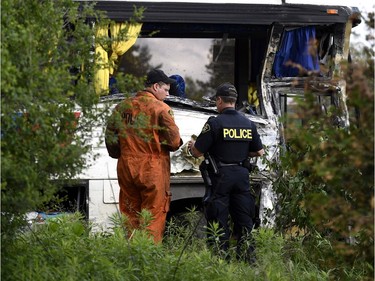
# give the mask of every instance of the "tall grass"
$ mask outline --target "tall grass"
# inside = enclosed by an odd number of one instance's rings
[[[31,280],[35,281],[54,280],[110,280],[139,281],[156,280],[175,281],[250,280],[329,280],[329,272],[322,271],[308,258],[308,254],[304,252],[301,241],[290,242],[270,229],[257,229],[253,234],[256,244],[257,261],[251,265],[234,259],[226,260],[214,255],[206,245],[205,238],[197,230],[201,216],[195,212],[191,212],[185,219],[185,225],[173,220],[167,225],[166,236],[162,244],[155,245],[144,230],[133,233],[131,240],[122,227],[115,227],[112,232],[91,233],[90,228],[79,214],[68,215],[54,219],[43,225],[35,225],[27,231],[20,231],[14,239],[8,243],[2,245],[1,280]]]

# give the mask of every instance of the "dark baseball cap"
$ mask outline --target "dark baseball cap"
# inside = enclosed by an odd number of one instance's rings
[[[226,82],[218,86],[215,97],[220,96],[224,96],[236,98],[238,97],[236,89],[234,85],[228,82]]]
[[[146,83],[148,84],[159,83],[157,82],[162,82],[166,84],[171,84],[176,82],[176,80],[169,78],[162,70],[158,69],[152,69],[149,73],[148,71]]]

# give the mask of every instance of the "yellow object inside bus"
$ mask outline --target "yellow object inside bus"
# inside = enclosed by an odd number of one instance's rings
[[[95,52],[98,57],[97,62],[99,68],[95,75],[95,90],[98,95],[107,95],[109,92],[109,77],[113,74],[118,62],[118,58],[122,55],[134,45],[142,28],[142,23],[116,23],[106,27],[99,26],[96,31],[96,37]],[[107,38],[108,40],[110,35],[112,44],[104,46]]]

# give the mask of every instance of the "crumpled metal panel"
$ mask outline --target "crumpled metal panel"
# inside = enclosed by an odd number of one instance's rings
[[[171,153],[171,174],[177,174],[185,170],[190,170],[199,171],[199,167],[200,161],[198,161],[193,157],[189,156],[186,150],[187,143],[191,139],[193,135],[197,136],[200,134],[201,130],[209,117],[214,115],[214,114],[177,108],[173,108],[174,115],[175,121],[180,130],[180,134],[183,141],[183,145],[176,151]]]

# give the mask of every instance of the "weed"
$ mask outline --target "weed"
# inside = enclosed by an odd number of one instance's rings
[[[144,229],[137,230],[133,234],[131,239],[124,233],[123,218],[116,218],[112,232],[103,233],[90,231],[91,226],[86,223],[79,214],[68,214],[49,221],[44,224],[19,233],[9,244],[2,243],[2,280],[73,280],[109,280],[134,281],[139,280],[180,281],[213,280],[217,281],[246,280],[329,280],[332,272],[328,271],[322,271],[316,263],[310,260],[306,250],[306,240],[296,238],[288,240],[271,229],[259,228],[244,242],[249,243],[254,241],[256,246],[257,262],[252,265],[236,259],[229,259],[215,254],[207,245],[208,239],[195,235],[199,215],[192,213],[185,216],[189,221],[180,225],[172,219],[167,226],[165,237],[162,244],[155,244]],[[220,230],[217,225],[212,224],[207,229],[214,242],[219,244]],[[354,280],[360,280],[360,272],[346,268],[347,276],[357,276]],[[319,251],[329,245],[323,242],[317,246]]]

